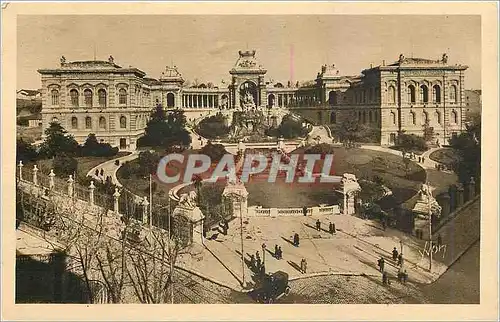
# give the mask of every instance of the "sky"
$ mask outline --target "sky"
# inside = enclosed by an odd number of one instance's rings
[[[407,57],[440,59],[443,53],[448,53],[449,63],[467,65],[465,88],[479,89],[481,84],[481,25],[480,16],[444,16],[428,15],[424,16],[312,15],[276,15],[258,16],[236,15],[133,15],[99,16],[23,15],[18,17],[17,42],[17,89],[35,89],[41,87],[40,75],[36,71],[41,68],[57,68],[62,54],[68,61],[93,60],[95,51],[97,60],[106,60],[112,54],[116,64],[125,67],[134,66],[146,72],[148,77],[158,78],[167,65],[175,64],[186,80],[217,83],[230,79],[229,70],[235,65],[239,50],[255,49],[257,61],[268,70],[266,76],[280,82],[313,80],[323,64],[335,64],[342,75],[357,75],[371,64],[378,65],[396,61],[401,52]]]

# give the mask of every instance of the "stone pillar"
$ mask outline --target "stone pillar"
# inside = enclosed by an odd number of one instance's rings
[[[18,167],[19,169],[19,179],[22,180],[23,180],[22,175],[22,169],[24,165],[23,165],[22,161],[19,161]]]
[[[144,198],[142,202],[143,208],[143,216],[142,218],[143,224],[148,224],[149,222],[149,216],[148,207],[150,203],[149,202],[147,198],[148,197],[144,197]]]
[[[117,214],[119,214],[119,198],[121,194],[119,193],[118,188],[115,188],[115,191],[113,195],[114,199],[114,212]]]
[[[457,186],[455,185],[451,185],[448,190],[449,195],[450,199],[450,212],[453,212],[457,207]]]
[[[54,180],[55,174],[53,171],[53,170],[52,168],[49,174],[49,189],[54,189],[55,184]]]
[[[471,177],[469,182],[468,185],[468,200],[472,200],[475,196],[476,190],[476,185],[474,177]]]
[[[449,215],[450,213],[450,197],[448,193],[446,192],[440,196],[440,201],[439,203],[442,208],[441,212],[441,216],[445,217]]]
[[[74,191],[74,180],[72,176],[73,175],[69,175],[69,179],[67,180],[68,184],[68,195],[71,197],[73,197]]]
[[[94,197],[94,192],[95,188],[94,181],[92,180],[89,186],[89,197],[90,205],[94,205],[95,204]]]
[[[38,170],[36,163],[33,167],[33,181],[34,185],[38,185],[37,174],[37,173],[39,169]]]
[[[457,187],[457,196],[456,209],[460,207],[464,204],[464,188],[462,184],[458,184]]]

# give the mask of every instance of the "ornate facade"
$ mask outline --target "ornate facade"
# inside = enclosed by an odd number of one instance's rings
[[[59,68],[38,70],[42,77],[42,121],[44,130],[53,119],[59,121],[79,142],[83,142],[89,133],[95,133],[99,139],[123,150],[132,150],[136,148],[136,141],[143,133],[152,109],[160,103],[167,109],[183,109],[188,120],[194,120],[216,110],[233,110],[264,109],[271,113],[277,110],[288,109],[317,124],[329,124],[333,130],[346,118],[355,118],[379,132],[383,146],[394,144],[398,131],[422,135],[426,120],[434,129],[436,139],[442,143],[465,128],[464,73],[468,66],[448,64],[448,58],[446,54],[439,60],[400,57],[396,62],[363,70],[361,75],[344,76],[332,65],[323,65],[315,80],[302,84],[289,82],[285,85],[265,78],[267,71],[259,64],[253,51],[240,51],[235,65],[229,72],[232,80],[215,85],[210,83],[187,86],[176,66],[168,66],[159,79],[148,78],[144,72],[136,68],[123,68],[116,64],[112,56],[106,61],[83,61],[67,62],[63,56]]]

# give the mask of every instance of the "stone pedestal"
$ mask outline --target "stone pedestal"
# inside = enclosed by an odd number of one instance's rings
[[[19,161],[18,167],[19,169],[19,179],[22,180],[23,180],[22,173],[22,169],[24,165],[23,165],[22,161]]]
[[[233,182],[229,181],[224,190],[222,194],[223,198],[227,199],[231,202],[233,210],[233,215],[237,217],[244,217],[248,216],[248,206],[247,202],[248,196],[248,192],[245,187],[243,183],[239,182]]]
[[[204,244],[203,229],[203,221],[205,218],[199,207],[195,206],[195,207],[183,204],[179,204],[174,210],[172,215],[174,218],[181,217],[185,218],[187,222],[191,225],[192,229],[192,243]],[[177,222],[182,222],[181,220]]]
[[[457,195],[456,208],[457,208],[461,207],[464,203],[464,188],[462,184],[458,184],[457,187]]]
[[[361,189],[359,184],[358,184],[356,176],[353,174],[345,173],[342,179],[344,200],[343,205],[344,205],[343,214],[350,215],[355,214],[356,210],[355,203],[355,198],[357,194]]]
[[[446,216],[448,216],[449,215],[451,211],[450,202],[450,197],[448,193],[443,193],[440,197],[438,202],[442,209],[441,211],[441,215]]]
[[[453,212],[457,207],[457,186],[455,185],[451,185],[448,190],[449,195],[450,199],[450,212]]]
[[[55,184],[54,180],[55,174],[53,171],[53,169],[51,169],[51,170],[48,176],[49,176],[49,189],[54,189]]]
[[[90,205],[94,205],[95,204],[94,197],[94,192],[95,188],[94,181],[92,180],[89,186],[89,199]]]
[[[468,185],[468,201],[473,199],[475,197],[476,191],[476,183],[474,177],[471,177],[469,182]]]
[[[33,167],[33,181],[34,185],[38,185],[38,183],[37,172],[40,170],[37,167],[36,163]]]
[[[121,195],[118,190],[118,188],[115,188],[115,191],[113,195],[114,199],[114,212],[117,214],[119,214],[119,198]]]
[[[71,197],[73,197],[74,191],[74,180],[72,176],[73,175],[70,175],[68,181],[67,179],[68,185],[68,195]]]

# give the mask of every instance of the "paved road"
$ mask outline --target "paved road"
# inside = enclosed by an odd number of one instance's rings
[[[87,174],[87,176],[90,176],[97,180],[102,180],[108,176],[111,176],[112,183],[120,187],[122,186],[118,180],[116,176],[117,171],[121,165],[125,162],[133,160],[139,157],[139,151],[134,151],[133,153],[117,158],[104,162],[91,169]],[[100,176],[98,177],[94,175],[97,168],[99,171],[102,169],[104,173],[103,177]],[[116,160],[119,160],[119,164],[117,166],[115,163]]]

